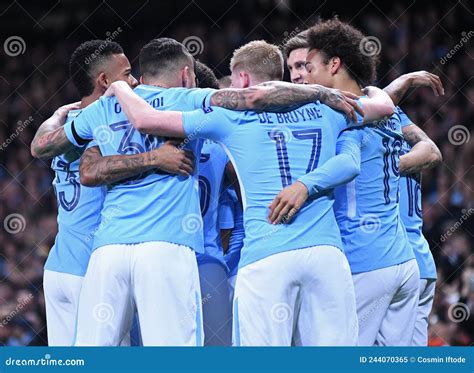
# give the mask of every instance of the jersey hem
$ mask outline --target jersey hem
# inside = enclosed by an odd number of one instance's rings
[[[237,270],[239,270],[247,265],[251,264],[267,257],[284,252],[286,252],[304,249],[320,246],[330,246],[334,247],[338,249],[344,254],[344,250],[342,249],[342,245],[340,245],[332,243],[316,243],[318,244],[306,245],[308,246],[286,249],[288,248],[283,248],[267,255],[256,255],[251,259],[245,260],[247,261],[242,261],[242,256],[246,254],[242,251],[241,259],[237,268]]]
[[[151,238],[147,238],[138,241],[136,240],[122,240],[119,242],[107,242],[95,241],[92,251],[93,252],[101,247],[113,245],[135,245],[148,242],[164,242],[176,245],[186,246],[195,252],[201,254],[205,252],[203,247],[200,252],[195,248],[196,244],[190,244],[189,242],[181,241],[180,242],[172,240],[167,239]]]
[[[399,260],[396,261],[392,263],[389,263],[375,267],[376,268],[364,269],[365,268],[355,271],[353,271],[351,267],[351,273],[354,275],[357,274],[370,272],[394,266],[403,264],[411,260],[416,260],[415,256],[413,254],[413,256]],[[351,266],[351,263],[348,257],[349,265]]]

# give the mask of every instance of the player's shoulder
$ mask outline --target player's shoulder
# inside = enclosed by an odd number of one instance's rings
[[[74,109],[69,111],[66,119],[66,123],[69,122],[73,121],[79,114],[81,111],[81,109]]]
[[[254,111],[246,110],[248,111],[243,111],[233,110],[217,106],[208,106],[201,109],[205,114],[211,114],[220,118],[228,122],[232,122],[236,124],[244,124],[257,121],[259,120],[258,113]]]

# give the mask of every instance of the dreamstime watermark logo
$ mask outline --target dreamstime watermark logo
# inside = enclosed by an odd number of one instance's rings
[[[100,323],[108,323],[112,321],[115,315],[115,313],[114,309],[112,305],[108,303],[103,302],[95,305],[93,309],[93,315],[94,319]]]
[[[380,40],[376,37],[372,36],[367,36],[369,37],[364,37],[359,44],[359,48],[362,54],[366,56],[370,56],[371,57],[380,54],[381,50],[381,44]]]
[[[191,234],[196,233],[202,231],[203,227],[203,223],[202,218],[200,214],[187,214],[182,220],[181,224],[183,229],[186,233]]]
[[[11,36],[5,40],[4,45],[4,50],[7,55],[11,57],[15,57],[21,54],[24,54],[26,50],[26,43],[24,39],[22,37],[18,36]]]
[[[468,218],[473,214],[474,214],[474,208],[469,208],[468,210],[464,209],[460,212],[462,212],[462,216],[452,225],[450,227],[444,234],[442,234],[440,238],[441,242],[445,242],[453,233],[457,231]]]
[[[106,33],[106,37],[104,40],[94,52],[84,60],[84,64],[89,65],[95,59],[100,56],[102,52],[106,47],[106,46],[117,38],[119,34],[123,31],[121,27],[119,27],[114,31],[113,32],[107,31]]]
[[[109,144],[113,141],[114,137],[114,132],[106,125],[102,125],[97,127],[93,130],[93,135],[94,139],[98,144],[103,145]]]
[[[469,307],[465,303],[459,302],[451,305],[448,310],[448,316],[451,321],[455,323],[460,323],[465,321],[469,319],[470,315],[470,311]]]
[[[373,233],[377,232],[380,228],[381,224],[380,220],[376,214],[367,214],[363,216],[362,217],[359,222],[361,230],[366,233]]]
[[[24,231],[26,227],[26,221],[22,214],[16,213],[12,213],[7,216],[4,220],[4,227],[5,231],[11,234],[16,234]]]
[[[34,299],[34,297],[32,293],[31,293],[27,295],[29,296],[23,297],[18,299],[18,303],[16,307],[0,322],[0,327],[2,328],[8,325],[8,324],[15,316],[19,314],[24,307]]]
[[[277,125],[271,129],[269,134],[270,138],[274,140],[274,141],[281,142],[289,143],[293,138],[292,132],[291,130],[288,126],[284,125]]]
[[[462,145],[470,141],[470,134],[468,128],[462,125],[456,125],[452,127],[451,127],[448,132],[448,139],[451,144],[456,146],[458,145]]]
[[[464,30],[461,34],[461,38],[459,42],[452,48],[450,50],[445,56],[440,59],[440,63],[443,65],[457,53],[464,45],[468,43],[470,39],[474,36],[474,31],[470,31],[466,33]]]
[[[270,314],[272,320],[278,323],[282,323],[290,320],[292,316],[292,311],[290,307],[287,303],[277,303],[273,305],[271,309]]]
[[[202,39],[197,36],[192,35],[185,38],[182,43],[192,56],[194,56],[198,55],[202,53],[204,49],[204,44],[202,40]]]
[[[33,121],[33,117],[29,115],[29,118],[24,121],[19,121],[17,122],[17,126],[15,130],[4,142],[0,144],[0,150],[4,150],[5,149],[23,132]]]

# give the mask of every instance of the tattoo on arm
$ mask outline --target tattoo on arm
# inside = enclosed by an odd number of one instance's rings
[[[46,160],[46,159],[50,159],[56,156],[64,153],[75,147],[68,139],[65,132],[62,126],[50,131],[46,128],[42,128],[38,129],[37,133],[31,145],[32,152],[35,157]]]
[[[421,141],[424,141],[435,144],[433,142],[423,130],[416,125],[415,124],[411,124],[411,125],[406,126],[404,132],[403,130],[403,135],[406,142],[412,147]]]
[[[102,156],[99,147],[94,146],[86,150],[81,158],[80,169],[81,183],[89,186],[108,185],[133,177],[138,176],[152,169],[151,162],[152,153],[149,152],[131,155]]]
[[[409,87],[410,89],[410,84],[408,80],[407,79],[397,78],[382,90],[387,93],[390,97],[395,105],[398,105],[405,96],[407,94]]]
[[[405,141],[413,148],[418,144],[422,142],[428,146],[428,151],[427,156],[422,157],[422,162],[418,162],[408,167],[402,167],[400,171],[404,174],[418,173],[425,169],[429,169],[434,167],[441,162],[442,157],[440,151],[436,145],[423,130],[416,125],[412,124],[404,128],[403,133]],[[409,153],[404,156],[411,154]]]
[[[283,82],[278,82],[268,82],[244,89],[222,89],[213,94],[211,98],[211,105],[218,106],[229,109],[236,110],[275,111],[287,111],[307,103],[319,100],[323,101],[334,100],[338,99],[335,95],[331,95],[331,91],[324,87],[316,85],[299,85]]]
[[[228,109],[235,110],[239,108],[240,104],[245,103],[244,93],[231,89],[222,89],[213,94],[211,98],[211,105],[222,107]]]

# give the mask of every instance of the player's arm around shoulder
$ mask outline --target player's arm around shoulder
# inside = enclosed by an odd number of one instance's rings
[[[134,127],[140,132],[158,136],[181,137],[185,137],[183,127],[182,113],[175,111],[159,111],[154,109],[144,100],[133,91],[126,82],[120,81],[115,81],[110,86],[103,96],[111,96],[115,95],[128,119]]]
[[[444,88],[440,79],[437,75],[424,71],[418,71],[404,74],[392,81],[389,85],[384,88],[384,90],[391,98],[396,106],[403,99],[410,88],[421,87],[430,87],[435,95],[436,96],[440,96],[444,95]]]
[[[74,146],[68,140],[63,127],[70,110],[79,109],[80,102],[65,105],[57,109],[54,114],[40,125],[31,144],[31,153],[33,157],[43,160],[47,160],[71,150]]]
[[[373,86],[368,87],[364,88],[364,92],[368,97],[361,97],[359,100],[364,109],[364,113],[365,113],[362,124],[369,123],[389,117],[394,114],[395,106],[389,95],[382,90],[378,88]]]
[[[100,150],[99,146],[92,146],[86,149],[80,161],[80,176],[81,184],[91,187],[102,185],[108,185],[119,182],[125,179],[138,176],[148,171],[156,169],[168,173],[189,177],[193,173],[195,158],[192,152],[178,147],[178,142],[174,141],[169,141],[157,148],[148,152],[130,155],[119,155],[103,156]]]
[[[304,85],[278,81],[264,82],[251,87],[241,89],[233,88],[222,89],[212,94],[210,101],[211,105],[233,110],[246,111],[244,110],[279,112],[284,112],[292,110],[302,105],[316,101],[320,101],[334,109],[342,112],[355,120],[357,119],[356,112],[364,116],[362,108],[358,106],[355,100],[357,96],[351,93],[329,88],[319,85]]]

